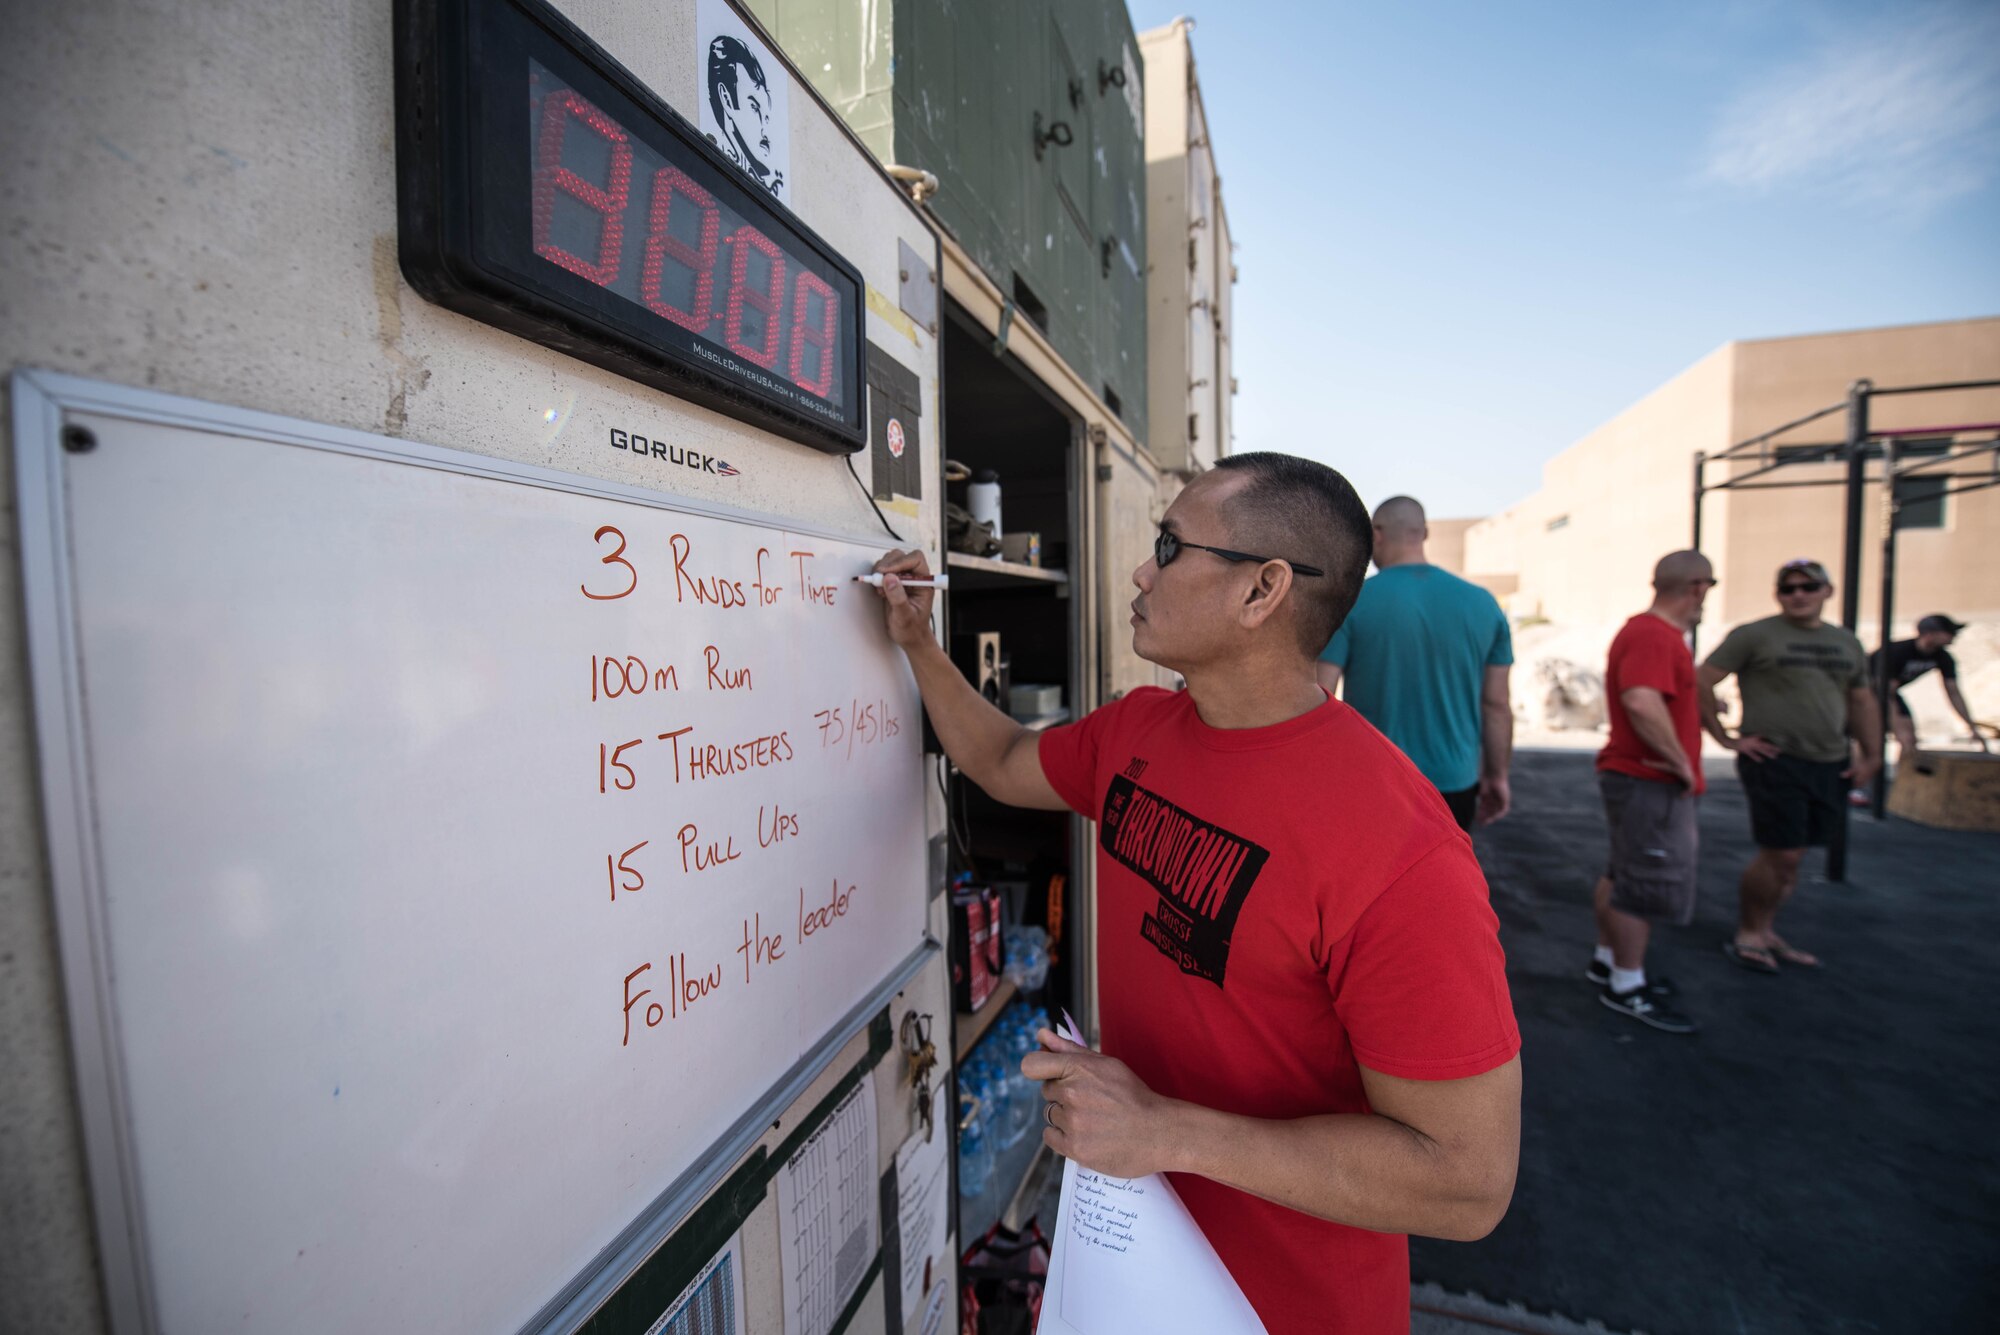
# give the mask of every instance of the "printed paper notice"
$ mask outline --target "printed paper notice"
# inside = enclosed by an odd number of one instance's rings
[[[745,1335],[745,1318],[739,1290],[742,1247],[739,1233],[731,1238],[670,1306],[665,1314],[648,1329],[647,1335]]]
[[[785,1165],[778,1178],[785,1335],[826,1335],[857,1288],[877,1250],[879,1231],[879,1172],[876,1104],[872,1080],[865,1077]]]
[[[920,1131],[896,1152],[901,1268],[902,1311],[906,1316],[915,1313],[923,1297],[928,1262],[945,1254],[949,1230],[948,1199],[951,1128],[945,1109],[946,1087],[941,1083],[935,1092],[928,1140]]]
[[[1265,1335],[1265,1327],[1164,1175],[1121,1179],[1099,1174],[1066,1161],[1038,1335],[1115,1335],[1140,1330],[1159,1335]]]

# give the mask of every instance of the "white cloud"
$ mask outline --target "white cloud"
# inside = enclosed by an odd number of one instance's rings
[[[2000,6],[1976,2],[1970,5],[1905,8],[1862,29],[1847,30],[1791,64],[1775,68],[1725,110],[1712,136],[1703,175],[1713,182],[1758,191],[1789,189],[1916,218],[1986,185],[2000,174]]]

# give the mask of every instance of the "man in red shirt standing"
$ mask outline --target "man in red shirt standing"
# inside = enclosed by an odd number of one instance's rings
[[[1022,1069],[1044,1085],[1046,1143],[1086,1167],[1123,1179],[1164,1170],[1272,1335],[1403,1335],[1410,1323],[1408,1233],[1472,1241],[1494,1228],[1510,1201],[1519,1156],[1520,1047],[1487,889],[1470,846],[1435,787],[1364,719],[1318,686],[1314,660],[1353,604],[1370,558],[1370,518],[1349,484],[1325,465],[1277,453],[1226,457],[1182,491],[1163,517],[1152,557],[1134,573],[1134,652],[1184,677],[1184,692],[1145,687],[1039,738],[985,702],[939,648],[928,625],[930,591],[883,580],[889,634],[906,652],[938,738],[960,770],[1000,802],[1076,812],[1098,820],[1097,930],[1102,1053],[1044,1032]],[[921,553],[890,552],[875,568],[918,579],[927,569]]]
[[[1661,976],[1648,980],[1644,966],[1652,919],[1688,924],[1695,906],[1698,850],[1697,797],[1706,789],[1700,763],[1701,718],[1694,666],[1687,639],[1715,582],[1710,562],[1697,551],[1677,551],[1660,559],[1653,575],[1654,601],[1647,611],[1629,619],[1610,646],[1605,681],[1611,735],[1595,764],[1610,831],[1610,859],[1594,893],[1598,931],[1595,956],[1585,976],[1601,986],[1600,1001],[1611,1009],[1665,1032],[1692,1033],[1697,1026],[1672,1006],[1673,986]]]

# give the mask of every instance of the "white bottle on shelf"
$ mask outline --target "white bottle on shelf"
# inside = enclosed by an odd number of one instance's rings
[[[980,469],[968,486],[967,507],[974,520],[988,524],[996,541],[1002,536],[1000,485],[997,473],[991,469]]]

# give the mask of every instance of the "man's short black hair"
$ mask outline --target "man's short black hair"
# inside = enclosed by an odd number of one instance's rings
[[[1244,485],[1222,508],[1235,547],[1319,567],[1327,573],[1323,577],[1295,576],[1292,587],[1301,604],[1298,624],[1303,650],[1316,657],[1343,623],[1357,599],[1372,556],[1372,521],[1352,485],[1337,471],[1317,461],[1275,452],[1252,452],[1219,458],[1216,467],[1246,478]]]

